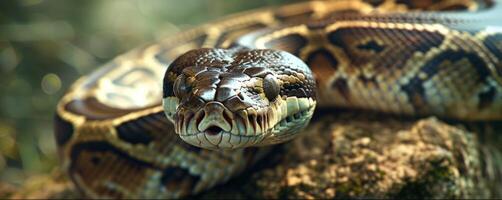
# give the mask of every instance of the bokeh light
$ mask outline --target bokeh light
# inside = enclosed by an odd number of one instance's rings
[[[1,70],[7,72],[13,70],[18,64],[20,59],[13,48],[8,44],[0,50],[0,66]]]
[[[54,94],[61,89],[61,81],[59,77],[56,74],[50,73],[48,74],[47,74],[42,78],[41,85],[42,90],[47,94],[51,95]]]

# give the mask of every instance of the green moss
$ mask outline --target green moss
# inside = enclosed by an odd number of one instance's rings
[[[454,175],[449,167],[443,165],[439,163],[432,163],[431,170],[422,176],[417,180],[409,180],[399,191],[393,198],[438,198],[436,197],[445,198],[455,198],[455,191],[458,189],[455,183]]]
[[[359,179],[355,179],[353,180],[336,186],[336,197],[338,198],[342,198],[355,196],[359,196],[364,194],[364,191],[362,181]]]

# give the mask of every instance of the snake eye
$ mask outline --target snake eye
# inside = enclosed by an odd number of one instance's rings
[[[178,77],[177,78],[174,83],[173,88],[175,96],[179,98],[182,98],[190,92],[192,88],[187,82],[187,77],[183,74]]]
[[[265,94],[265,95],[269,101],[273,101],[279,95],[280,89],[278,81],[274,75],[272,74],[267,74],[263,80],[263,87]]]

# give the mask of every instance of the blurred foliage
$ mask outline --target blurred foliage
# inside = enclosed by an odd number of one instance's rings
[[[16,1],[2,0],[0,4],[0,180],[20,185],[29,176],[40,173],[47,173],[57,165],[56,148],[52,132],[53,117],[56,103],[70,85],[79,77],[92,71],[108,60],[139,45],[159,40],[187,28],[227,14],[260,7],[281,4],[288,0],[255,0],[251,1],[197,0],[110,0],[102,1],[94,0],[78,1],[56,0],[20,0]]]

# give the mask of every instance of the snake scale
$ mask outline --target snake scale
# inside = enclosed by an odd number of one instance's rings
[[[494,121],[502,119],[502,11],[498,2],[461,0],[456,1],[388,0],[360,1],[311,1],[241,13],[185,31],[154,44],[138,48],[116,58],[92,73],[77,80],[58,103],[55,119],[55,135],[63,167],[82,193],[91,198],[173,198],[196,194],[225,182],[251,166],[269,152],[270,147],[257,147],[284,142],[297,136],[309,122],[315,109],[330,106],[415,116],[435,116],[466,121]]]

